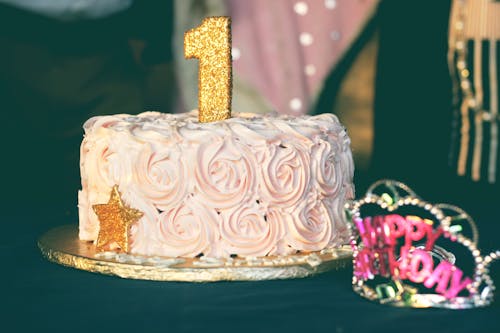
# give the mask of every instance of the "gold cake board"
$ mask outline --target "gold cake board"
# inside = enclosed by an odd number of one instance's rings
[[[62,265],[100,274],[119,276],[123,278],[162,281],[208,282],[219,281],[254,281],[280,279],[303,278],[333,269],[343,268],[352,262],[352,252],[349,246],[329,249],[318,252],[302,253],[285,256],[253,257],[241,257],[223,259],[202,257],[198,258],[173,258],[154,256],[145,256],[110,252],[96,253],[94,243],[78,240],[78,225],[65,225],[51,229],[38,239],[38,245],[42,253],[48,260]]]

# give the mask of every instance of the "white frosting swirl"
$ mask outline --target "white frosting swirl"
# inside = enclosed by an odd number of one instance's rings
[[[352,152],[350,148],[350,139],[344,131],[344,138],[342,146],[342,153],[340,159],[339,168],[343,171],[342,184],[345,190],[345,198],[348,200],[354,200],[355,196],[355,189],[352,180],[354,176],[354,165],[353,161]]]
[[[207,256],[219,255],[216,244],[219,237],[218,228],[218,216],[215,211],[189,199],[186,203],[182,203],[178,206],[168,210],[160,214],[159,219],[161,250],[161,255],[176,257],[178,256],[193,257],[202,253]]]
[[[175,206],[185,197],[189,183],[188,178],[188,170],[182,157],[182,153],[177,145],[170,145],[156,147],[150,144],[144,144],[142,151],[139,155],[137,161],[134,165],[135,169],[134,174],[137,178],[137,184],[144,196],[152,202],[158,209],[162,211]]]
[[[334,115],[305,116],[299,117],[232,113],[233,117],[225,121],[199,124],[196,112],[180,114],[164,114],[156,112],[146,112],[136,116],[122,114],[90,118],[84,125],[85,135],[81,148],[81,163],[82,189],[79,194],[80,239],[96,240],[99,224],[91,205],[108,202],[112,186],[118,185],[126,204],[143,212],[144,216],[131,227],[131,252],[137,254],[175,256],[226,256],[233,254],[248,256],[283,255],[299,251],[315,251],[347,241],[345,219],[343,208],[345,201],[354,196],[352,155],[347,134]]]
[[[107,188],[114,185],[114,181],[112,178],[109,158],[115,153],[109,149],[110,139],[108,135],[100,135],[102,136],[91,137],[87,137],[83,140],[80,151],[81,160],[80,164],[85,165],[86,173],[82,175],[82,181],[83,187],[88,187],[94,189],[98,189],[103,187]],[[93,177],[89,177],[90,174]]]
[[[329,197],[322,200],[323,204],[326,209],[329,216],[330,220],[333,224],[333,230],[330,245],[336,246],[344,244],[348,242],[350,236],[350,232],[347,224],[347,220],[345,210],[345,194],[341,193],[341,194],[335,197]]]
[[[83,221],[79,225],[79,237],[81,240],[90,241],[96,239],[98,231],[98,223],[92,223],[89,218],[89,207],[88,198],[83,191],[78,191],[78,209],[80,221]]]
[[[318,142],[313,146],[311,159],[312,163],[313,177],[319,186],[321,193],[326,196],[331,196],[337,194],[339,190],[342,186],[343,172],[342,168],[339,164],[339,159],[338,155],[339,150],[337,145],[324,140],[318,140]]]
[[[293,248],[305,251],[317,251],[327,247],[332,239],[334,226],[327,208],[323,202],[317,200],[315,194],[310,194],[304,202],[298,207],[296,211],[288,216],[287,221],[288,232],[287,241]]]
[[[266,156],[260,169],[261,173],[262,183],[261,192],[262,200],[280,208],[293,208],[304,196],[308,190],[310,174],[310,160],[306,149],[300,144],[292,144],[293,138],[279,143],[271,144],[268,148]]]
[[[226,139],[217,138],[208,142],[200,145],[197,151],[197,160],[195,170],[195,175],[197,183],[197,187],[207,204],[212,207],[220,209],[234,207],[241,204],[254,196],[256,189],[256,176],[257,164],[246,146],[230,138]]]
[[[278,241],[284,237],[285,233],[285,226],[275,219],[271,220],[267,219],[266,212],[255,202],[221,213],[222,219],[220,226],[220,232],[222,239],[222,249],[227,255],[234,254],[245,256],[264,256],[269,254],[277,245]]]
[[[159,254],[162,249],[159,245],[159,237],[158,228],[159,212],[150,201],[145,198],[140,191],[133,186],[129,186],[126,190],[121,188],[119,189],[122,196],[122,200],[126,205],[138,210],[143,213],[143,216],[135,223],[130,226],[130,248],[132,253],[139,254]]]

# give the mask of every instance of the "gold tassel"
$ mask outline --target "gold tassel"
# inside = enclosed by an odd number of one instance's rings
[[[490,80],[490,91],[491,127],[491,138],[489,158],[488,177],[488,181],[495,184],[496,180],[497,159],[498,149],[498,87],[497,64],[497,54],[496,39],[490,39],[490,52],[489,56],[490,60],[489,66]]]

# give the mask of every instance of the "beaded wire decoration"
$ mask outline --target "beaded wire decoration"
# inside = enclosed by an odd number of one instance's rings
[[[456,113],[453,128],[460,133],[457,161],[457,174],[463,176],[470,170],[470,176],[475,182],[485,178],[489,183],[495,183],[497,179],[498,142],[499,138],[498,127],[500,120],[498,109],[498,42],[500,38],[500,2],[491,0],[453,0],[450,18],[448,59],[449,69],[453,82],[453,106]],[[482,173],[482,168],[487,174],[486,178]],[[483,168],[484,161],[488,165]]]
[[[353,251],[353,278],[352,282],[354,291],[366,298],[384,304],[405,307],[435,307],[455,309],[462,309],[486,306],[492,302],[494,287],[488,268],[491,262],[500,257],[500,250],[483,256],[477,247],[478,235],[476,224],[468,214],[458,207],[446,204],[432,204],[418,197],[412,189],[400,182],[392,180],[380,180],[369,188],[365,197],[348,205],[348,212],[352,219],[352,231],[351,244]],[[466,232],[470,237],[464,236]]]

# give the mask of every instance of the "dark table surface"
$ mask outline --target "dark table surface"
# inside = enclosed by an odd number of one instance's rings
[[[146,332],[197,332],[214,332],[233,331],[264,332],[273,330],[295,332],[383,332],[498,332],[500,327],[500,301],[497,294],[496,301],[489,307],[462,311],[439,309],[415,309],[395,308],[372,303],[358,296],[351,289],[351,267],[303,279],[251,282],[183,283],[130,280],[96,274],[65,267],[49,262],[43,258],[37,247],[37,238],[52,227],[77,222],[76,209],[70,211],[46,206],[41,208],[27,207],[22,208],[8,207],[2,211],[4,229],[0,235],[1,245],[1,326],[9,328],[5,332],[81,332],[100,332],[106,330],[113,332],[139,330]],[[500,247],[498,239],[500,207],[476,207],[481,231],[480,245],[486,253]],[[500,266],[497,262],[491,268],[491,275],[500,283]]]

